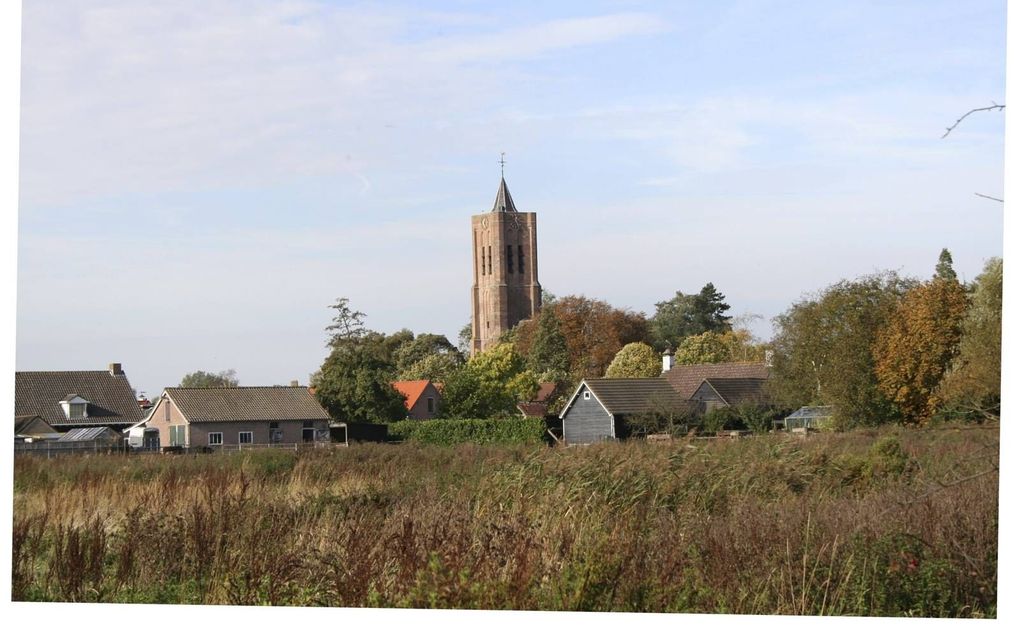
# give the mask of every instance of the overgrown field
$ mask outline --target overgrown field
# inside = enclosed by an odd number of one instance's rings
[[[15,460],[13,598],[27,600],[576,610],[994,617],[996,613],[998,429],[941,429],[921,431],[890,429],[798,438],[777,434],[737,439],[651,444],[639,442],[561,449],[532,446],[474,446],[366,445],[306,452],[253,451],[245,454],[174,457],[76,457],[51,460],[19,457]]]

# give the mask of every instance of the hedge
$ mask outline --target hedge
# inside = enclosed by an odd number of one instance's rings
[[[412,440],[428,444],[453,445],[468,442],[480,444],[507,443],[544,443],[546,439],[546,427],[543,419],[533,418],[508,417],[495,419],[456,419],[406,420],[389,424],[389,435],[392,440]]]

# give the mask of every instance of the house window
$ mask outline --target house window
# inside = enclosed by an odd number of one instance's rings
[[[278,443],[282,441],[283,433],[279,426],[279,422],[269,422],[270,436],[270,443]]]
[[[583,391],[583,399],[585,400],[589,400],[591,396],[590,392],[589,391],[585,391],[584,393]]]
[[[239,441],[238,439],[239,444],[252,444],[253,440],[253,432],[248,431],[246,432],[239,432]]]
[[[169,438],[170,446],[185,446],[185,425],[173,425],[169,427]]]
[[[426,405],[427,409],[427,413],[432,414],[435,410],[434,397],[427,397],[427,401]]]
[[[74,419],[80,419],[86,417],[86,403],[69,403],[69,418]]]
[[[215,445],[223,445],[223,436],[222,432],[209,432],[208,435],[208,445],[212,446]]]
[[[513,251],[511,245],[506,245],[506,252],[508,269],[508,273],[513,274]]]
[[[302,429],[302,442],[314,442],[315,436],[315,429],[310,427],[306,427]]]

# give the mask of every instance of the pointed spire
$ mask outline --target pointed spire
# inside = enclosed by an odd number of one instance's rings
[[[501,176],[501,181],[492,211],[493,212],[517,212],[513,201],[505,181]]]

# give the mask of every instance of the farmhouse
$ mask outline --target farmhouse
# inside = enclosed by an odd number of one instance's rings
[[[440,402],[440,394],[435,385],[428,380],[413,380],[411,381],[398,381],[391,383],[395,389],[405,396],[405,405],[407,409],[409,419],[422,420],[434,418],[438,410]]]
[[[21,371],[15,373],[15,414],[37,415],[43,419],[58,432],[65,432],[73,428],[90,427],[109,427],[120,431],[140,421],[144,416],[120,363],[110,363],[108,370],[88,371]]]
[[[764,387],[766,380],[762,378],[708,378],[703,380],[691,398],[700,403],[705,411],[709,411],[720,408],[751,404],[759,405],[767,402]]]
[[[566,444],[584,444],[610,439],[628,437],[634,428],[648,418],[662,417],[667,419],[687,413],[695,407],[691,402],[680,397],[665,378],[610,378],[582,380],[560,414],[563,424],[563,434]]]
[[[672,366],[673,359],[671,355],[666,355],[663,360],[663,371],[660,377],[666,379],[678,394],[684,398],[694,398],[706,379],[718,380],[731,379],[743,379],[760,381],[755,391],[759,391],[769,376],[770,369],[765,363],[722,363]]]
[[[329,440],[329,417],[306,387],[263,387],[166,388],[138,427],[157,428],[161,447],[213,447],[279,443],[288,444]]]

